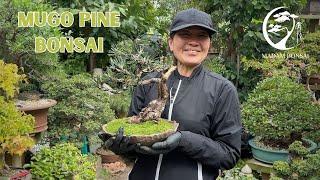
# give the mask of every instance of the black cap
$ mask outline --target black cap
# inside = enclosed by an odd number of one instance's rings
[[[199,26],[205,28],[209,33],[210,34],[217,32],[214,28],[213,30],[213,25],[211,17],[206,13],[202,11],[197,10],[197,9],[192,8],[190,9],[189,9],[178,12],[173,20],[173,21],[170,28],[170,34],[171,34],[179,30],[192,26]]]

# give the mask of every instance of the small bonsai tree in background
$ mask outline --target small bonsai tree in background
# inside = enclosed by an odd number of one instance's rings
[[[318,169],[320,165],[320,150],[319,150],[314,154],[309,154],[309,152],[307,148],[303,146],[301,141],[296,141],[289,146],[290,160],[289,162],[277,161],[273,164],[273,168],[275,171],[275,175],[273,179],[281,178],[286,179],[316,179],[320,177],[320,173]]]
[[[107,93],[98,88],[98,84],[94,80],[90,74],[79,74],[70,78],[66,78],[53,81],[47,82],[42,85],[42,89],[48,97],[57,100],[58,104],[50,110],[48,136],[52,144],[60,140],[63,136],[67,136],[68,142],[75,142],[80,148],[82,145],[82,139],[86,136],[97,137],[97,134],[101,128],[101,125],[106,123],[114,118],[114,113],[109,105],[110,97]]]
[[[312,104],[309,92],[301,85],[294,82],[290,79],[286,77],[274,77],[272,78],[268,78],[259,83],[253,92],[249,96],[248,101],[243,104],[242,114],[244,125],[248,130],[256,136],[262,137],[260,141],[265,145],[277,148],[285,149],[296,140],[301,140],[303,132],[313,130],[313,124],[320,123],[319,115],[320,107]]]
[[[13,101],[13,97],[18,91],[18,87],[19,83],[25,78],[24,75],[19,75],[17,66],[13,64],[7,64],[0,60],[0,125],[0,154],[2,154],[1,162],[2,166],[0,168],[1,170],[5,164],[4,158],[3,154],[7,151],[12,154],[16,154],[20,155],[28,148],[32,147],[34,143],[32,138],[27,135],[33,131],[34,123],[34,119],[31,115],[27,115],[17,109]]]
[[[131,98],[130,93],[128,91],[124,91],[119,94],[117,94],[110,96],[110,108],[114,111],[117,118],[122,118],[127,116],[128,115],[129,105],[130,107]]]

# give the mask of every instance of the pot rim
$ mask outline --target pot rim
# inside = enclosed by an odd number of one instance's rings
[[[255,137],[249,140],[249,145],[253,148],[264,151],[278,153],[286,154],[290,152],[286,150],[278,150],[266,149],[256,146],[255,141],[254,143],[255,138]],[[317,144],[311,140],[310,139],[302,138],[304,140],[311,145],[310,146],[309,148],[306,148],[310,151],[315,150],[313,149],[317,148]]]

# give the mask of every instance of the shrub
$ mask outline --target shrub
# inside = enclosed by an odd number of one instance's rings
[[[277,161],[273,164],[273,168],[276,170],[277,174],[283,177],[287,177],[292,173],[290,167],[290,165],[286,162],[281,161]]]
[[[46,93],[49,98],[57,99],[58,103],[56,106],[50,109],[49,124],[49,136],[54,139],[68,134],[71,141],[77,142],[81,141],[82,136],[95,134],[101,130],[101,125],[106,123],[114,118],[114,114],[109,105],[109,95],[98,88],[92,77],[88,74],[80,74],[72,77],[49,82],[45,83],[42,88]]]
[[[7,64],[0,60],[0,125],[0,154],[6,151],[8,151],[13,154],[17,154],[21,155],[26,149],[32,147],[34,143],[32,139],[27,134],[33,132],[34,123],[34,119],[31,115],[27,115],[24,113],[19,111],[16,106],[12,99],[14,95],[18,90],[18,85],[20,81],[24,79],[24,75],[20,75],[17,73],[18,69],[16,65],[12,64]]]
[[[288,149],[291,155],[304,157],[305,156],[309,153],[308,149],[307,148],[303,146],[301,141],[296,141],[294,142],[290,145]]]
[[[233,73],[228,70],[227,69],[224,63],[224,60],[223,59],[219,57],[215,57],[215,58],[208,59],[204,61],[204,66],[211,71],[221,75],[226,76],[228,74]],[[234,76],[233,78],[235,78]]]
[[[290,155],[293,157],[290,162],[277,161],[273,164],[273,168],[275,172],[276,177],[280,177],[284,179],[317,179],[320,177],[320,173],[318,169],[318,168],[320,164],[320,150],[319,150],[314,154],[310,154],[306,155],[303,151],[302,155],[298,155],[295,150],[293,155],[291,150]],[[295,142],[295,144],[290,145],[291,149],[296,149],[299,145],[298,149],[301,149],[301,142]]]
[[[0,96],[3,96],[9,99],[9,98],[13,98],[16,93],[18,93],[19,83],[24,80],[25,80],[25,75],[19,75],[18,72],[18,67],[14,64],[7,64],[2,60],[0,60]]]
[[[42,149],[33,157],[30,165],[32,174],[35,178],[40,179],[84,179],[91,180],[95,179],[96,175],[96,159],[92,156],[85,156],[81,154],[77,147],[72,144],[68,143],[63,143],[50,148],[46,147]]]
[[[42,1],[26,0],[4,0],[0,2],[0,58],[3,58],[7,62],[13,63],[24,68],[24,72],[28,75],[29,80],[33,83],[38,84],[45,80],[49,80],[65,75],[58,61],[58,53],[53,53],[47,52],[36,54],[34,49],[35,47],[35,38],[40,36],[45,38],[54,37],[60,37],[61,35],[58,27],[52,27],[48,26],[40,27],[18,27],[18,20],[17,15],[19,11],[21,12],[40,11],[38,12],[46,11],[48,12],[53,11],[53,7]]]
[[[294,82],[290,79],[286,77],[275,77],[271,78],[268,78],[259,83],[252,93],[249,96],[248,101],[243,104],[242,116],[245,127],[256,136],[261,136],[263,142],[265,143],[272,142],[278,144],[286,145],[286,147],[296,140],[301,140],[302,134],[304,132],[312,129],[314,123],[319,123],[319,106],[313,105],[310,100],[310,94],[303,86]]]

